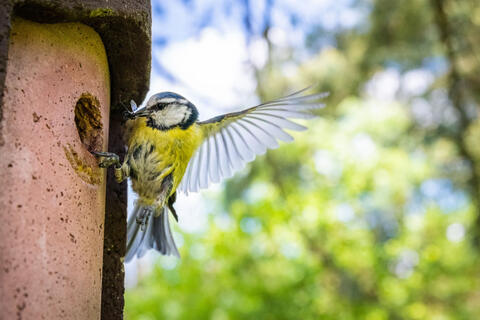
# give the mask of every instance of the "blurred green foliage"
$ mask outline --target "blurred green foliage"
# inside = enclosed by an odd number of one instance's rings
[[[252,163],[244,173],[228,181],[220,198],[211,196],[212,207],[207,232],[199,234],[183,234],[182,260],[160,258],[147,276],[141,278],[137,286],[126,293],[126,315],[127,319],[397,319],[480,319],[480,282],[479,249],[475,241],[475,230],[478,223],[478,186],[475,178],[480,157],[480,126],[476,120],[479,71],[480,7],[473,1],[376,0],[355,2],[358,7],[368,6],[369,14],[364,24],[355,29],[334,31],[337,45],[321,49],[309,60],[299,62],[294,77],[281,74],[281,63],[291,58],[277,58],[273,47],[269,65],[258,74],[264,84],[259,90],[266,99],[285,90],[316,82],[319,90],[332,92],[321,117],[308,123],[309,132],[295,134],[296,142],[269,152]],[[368,93],[377,76],[393,70],[402,81],[393,99],[379,99]],[[433,76],[424,91],[407,93],[402,86],[415,79],[405,75],[413,70],[425,72]],[[454,56],[448,53],[448,42],[442,34],[441,9],[446,15]],[[327,31],[318,28],[307,37],[307,45],[312,49]],[[461,85],[462,102],[456,101],[455,85]],[[452,76],[452,69],[459,75],[459,84]]]

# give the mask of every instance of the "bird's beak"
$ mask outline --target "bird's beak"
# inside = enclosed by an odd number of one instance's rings
[[[132,113],[132,117],[133,119],[141,117],[145,117],[149,116],[150,113],[145,109],[141,109],[136,112]]]
[[[136,112],[128,111],[130,110],[125,110],[123,113],[124,119],[127,120],[133,120],[140,117],[147,117],[148,115],[149,114],[145,111],[147,110],[141,110]]]

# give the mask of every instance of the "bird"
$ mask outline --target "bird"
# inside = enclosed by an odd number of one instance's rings
[[[291,119],[310,119],[316,117],[315,110],[325,106],[320,101],[329,93],[320,93],[306,94],[308,87],[289,95],[235,112],[223,114],[204,121],[199,121],[199,112],[194,104],[179,94],[171,92],[163,92],[152,95],[144,107],[138,109],[135,101],[131,101],[131,109],[125,111],[125,140],[128,149],[122,163],[115,153],[98,151],[92,152],[98,159],[100,168],[107,168],[113,165],[117,182],[130,178],[133,191],[138,195],[134,208],[127,221],[127,238],[125,262],[130,262],[136,255],[139,259],[152,248],[164,255],[180,256],[171,231],[168,212],[178,221],[178,216],[174,206],[178,190],[186,194],[207,188],[211,183],[217,183],[242,169],[258,155],[264,154],[267,149],[273,149],[279,146],[278,140],[290,143],[294,138],[284,130],[302,131],[308,129]]]

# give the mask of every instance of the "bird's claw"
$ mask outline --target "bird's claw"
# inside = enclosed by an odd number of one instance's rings
[[[114,153],[106,152],[99,152],[95,151],[90,153],[92,153],[92,154],[98,158],[99,158],[99,167],[102,168],[107,168],[112,165],[114,165],[118,168],[120,163],[119,156]]]
[[[145,231],[148,224],[148,221],[151,214],[152,213],[151,209],[148,209],[136,216],[136,223],[140,225],[140,227],[141,231]]]

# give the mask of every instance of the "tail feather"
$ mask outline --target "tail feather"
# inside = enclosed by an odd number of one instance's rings
[[[180,258],[180,255],[177,248],[172,235],[169,222],[168,211],[165,207],[159,217],[155,218],[153,222],[153,228],[154,248],[164,255],[174,255]]]
[[[130,261],[137,253],[138,249],[140,248],[145,237],[145,232],[141,230],[141,225],[136,221],[136,217],[132,215],[129,220],[131,219],[134,221],[127,225],[127,252],[125,258],[126,262]]]
[[[140,205],[137,203],[127,223],[127,253],[124,261],[129,262],[132,258],[136,256],[140,258],[150,249],[155,249],[165,255],[173,255],[180,257],[179,253],[174,241],[170,227],[168,214],[168,210],[166,208],[162,208],[159,216],[155,217],[151,208]],[[137,216],[139,220],[148,219],[142,231],[142,226],[137,220]]]
[[[135,237],[136,233],[138,232],[138,228],[135,227],[140,225],[136,222],[136,218],[139,213],[144,208],[136,204],[134,209],[127,221],[127,249],[132,245],[132,241]]]
[[[145,244],[143,247],[148,249],[153,248],[154,248],[154,239],[153,235],[154,229],[154,225],[153,221],[149,223],[148,222],[145,239]],[[153,219],[154,221],[154,218]]]
[[[143,257],[146,253],[152,246],[150,245],[152,237],[152,235],[153,223],[149,222],[145,227],[144,231],[140,230],[143,234],[142,238],[139,243],[138,249],[136,250],[137,254],[137,257]]]

